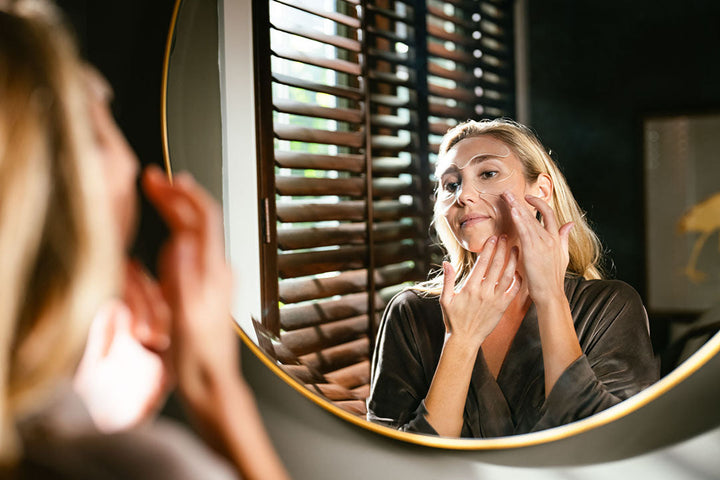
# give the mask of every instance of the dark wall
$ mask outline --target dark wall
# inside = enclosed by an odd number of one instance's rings
[[[610,274],[631,284],[644,296],[645,292],[643,152],[641,120],[644,115],[655,113],[684,113],[720,109],[720,2],[713,0],[691,0],[680,2],[673,0],[528,0],[530,109],[531,123],[562,168],[582,208],[586,210],[615,266]]]
[[[65,13],[77,36],[84,56],[104,74],[114,89],[113,111],[117,121],[144,166],[153,163],[162,165],[161,118],[160,102],[165,44],[171,18],[174,0],[101,0],[61,0],[56,2]],[[136,255],[152,268],[159,243],[164,231],[159,219],[143,200],[141,206],[140,234],[133,249]]]

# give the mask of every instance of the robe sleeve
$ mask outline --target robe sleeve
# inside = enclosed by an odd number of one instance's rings
[[[596,282],[581,294],[573,315],[583,354],[565,370],[556,382],[541,408],[539,421],[532,430],[535,431],[570,423],[606,409],[630,397],[659,379],[659,365],[654,356],[650,339],[647,314],[639,296],[631,286],[619,281]]]
[[[416,317],[408,302],[415,294],[405,291],[395,296],[388,305],[385,311],[378,330],[371,371],[370,394],[367,401],[367,420],[404,431],[436,435],[437,433],[427,421],[424,399],[428,391],[430,382],[426,374],[422,357],[423,348],[418,344],[418,336],[422,336]]]

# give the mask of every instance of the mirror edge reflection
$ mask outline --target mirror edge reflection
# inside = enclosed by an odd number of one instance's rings
[[[312,402],[338,417],[362,428],[394,439],[413,444],[450,450],[490,450],[522,448],[561,440],[613,422],[638,410],[677,386],[700,369],[720,352],[720,333],[716,334],[684,362],[654,384],[630,398],[606,410],[579,421],[542,431],[505,437],[487,438],[451,438],[403,432],[392,428],[370,422],[364,418],[345,411],[320,395],[312,391],[280,367],[255,344],[241,327],[237,320],[233,318],[233,326],[247,348],[275,375]],[[175,43],[176,27],[183,0],[176,0],[169,27],[163,64],[161,103],[161,130],[163,149],[163,160],[168,176],[172,177],[172,167],[169,149],[168,106],[168,89],[170,81],[170,58]]]

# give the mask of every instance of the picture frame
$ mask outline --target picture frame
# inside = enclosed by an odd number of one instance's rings
[[[720,303],[720,112],[648,116],[643,119],[647,284],[647,305],[650,312],[658,314],[697,314],[707,311]]]

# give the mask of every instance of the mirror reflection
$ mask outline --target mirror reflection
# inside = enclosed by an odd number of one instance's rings
[[[658,363],[666,374],[718,329],[712,322],[698,334],[697,317],[720,299],[710,294],[695,303],[653,303],[651,294],[657,275],[646,269],[644,223],[654,202],[645,183],[642,118],[662,112],[684,115],[700,106],[720,104],[720,94],[707,87],[707,79],[720,77],[717,66],[703,64],[701,52],[689,52],[666,37],[671,24],[654,1],[624,5],[622,18],[611,3],[580,6],[573,2],[485,2],[313,1],[255,1],[253,22],[256,49],[258,156],[262,314],[244,328],[268,356],[303,385],[349,412],[400,428],[431,433],[483,437],[526,432],[578,420],[626,398],[657,380]],[[469,273],[484,251],[507,303],[482,334],[483,341],[463,357],[469,367],[463,370],[451,361],[452,373],[466,375],[458,388],[432,388],[445,353],[446,327],[455,321],[442,311],[443,261],[448,261],[454,299],[466,297],[474,277]],[[503,117],[520,119],[541,137],[535,157],[544,158],[544,169],[530,171],[514,141],[482,134],[463,139],[442,155],[442,136],[468,119],[479,121]],[[717,45],[709,21],[689,10],[671,21],[684,25],[696,44]],[[440,413],[434,422],[431,390],[455,396],[455,414]],[[520,231],[553,241],[560,249],[524,248]],[[687,263],[697,236],[686,234],[676,251]],[[462,426],[451,431],[437,427],[460,411]],[[687,212],[692,202],[676,194],[664,200]],[[676,237],[674,219],[652,237]],[[485,311],[474,298],[461,313],[482,315]],[[472,202],[483,207],[480,217],[466,209]],[[224,61],[232,57],[226,31]],[[499,240],[492,249],[483,248],[491,235]],[[671,99],[666,93],[672,85],[683,86]],[[674,286],[693,281],[679,274]],[[563,257],[566,236],[569,254]]]

